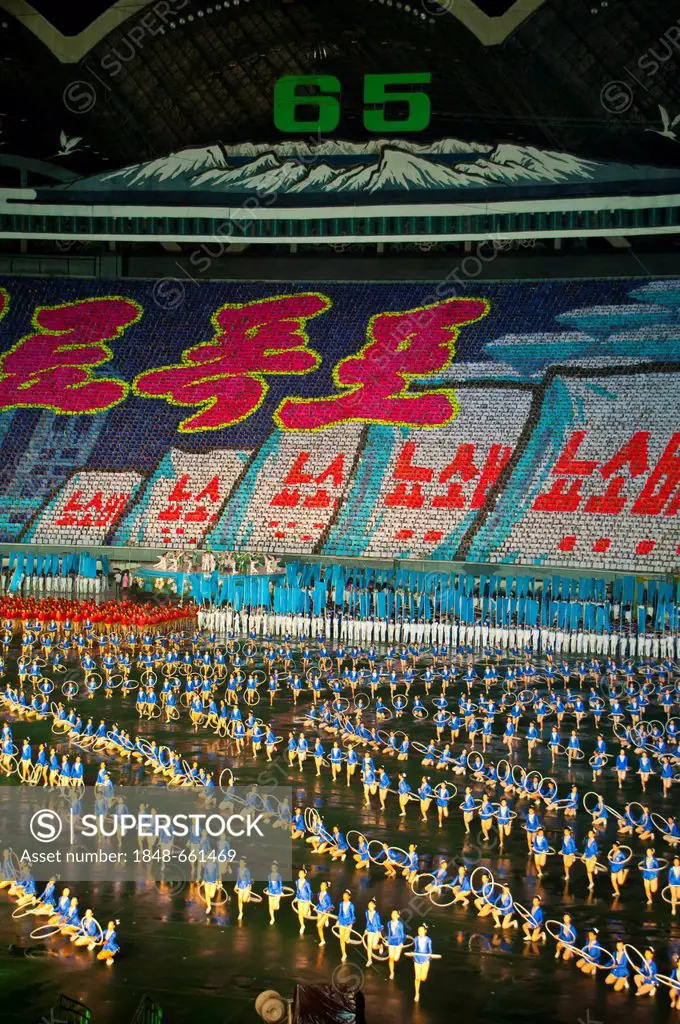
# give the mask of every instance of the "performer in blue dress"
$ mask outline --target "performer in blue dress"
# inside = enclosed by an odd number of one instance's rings
[[[351,894],[349,890],[344,891],[338,911],[338,928],[342,962],[347,961],[347,945],[349,941],[352,929],[356,919],[356,914],[354,906],[351,900]]]
[[[367,953],[367,966],[371,966],[373,952],[380,949],[382,942],[382,924],[380,916],[376,908],[376,901],[370,898],[366,912],[366,925],[364,934]]]
[[[394,980],[394,965],[400,959],[406,935],[405,927],[400,917],[400,912],[397,910],[392,910],[387,926],[387,938],[390,979]]]
[[[605,979],[606,984],[613,986],[615,992],[630,988],[629,987],[628,977],[630,972],[626,955],[624,942],[619,940],[616,944],[613,964]]]
[[[275,913],[280,909],[280,902],[283,891],[283,879],[278,868],[278,862],[274,861],[271,867],[271,870],[268,876],[267,887],[268,904],[270,916],[270,925],[275,925]]]
[[[427,934],[427,925],[420,925],[414,941],[414,953],[413,951],[415,988],[414,1001],[419,1003],[421,984],[427,979],[431,960],[433,956],[432,942],[430,938]]]
[[[312,894],[311,885],[307,879],[307,875],[305,869],[300,869],[296,883],[297,914],[300,925],[299,935],[303,935],[305,928],[305,921],[309,916]]]
[[[328,926],[333,907],[332,901],[328,889],[328,882],[322,881],[320,885],[320,890],[315,903],[315,908],[317,916],[317,930],[319,937],[319,946],[325,946],[325,941],[324,930]]]

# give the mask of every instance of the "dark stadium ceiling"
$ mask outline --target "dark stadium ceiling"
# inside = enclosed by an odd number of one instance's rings
[[[342,84],[342,120],[335,137],[362,140],[362,83],[365,73],[430,71],[432,116],[425,138],[455,137],[480,142],[519,142],[604,159],[677,166],[680,153],[672,124],[680,109],[680,0],[370,0],[120,0],[116,5],[103,0],[0,0],[0,165],[14,156],[48,161],[78,175],[153,159],[181,148],[214,142],[281,141],[272,119],[273,85],[282,75],[323,73],[337,76]],[[0,181],[10,183],[5,166]]]

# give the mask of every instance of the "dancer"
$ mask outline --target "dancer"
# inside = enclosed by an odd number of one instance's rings
[[[619,940],[616,944],[614,956],[614,962],[610,970],[605,979],[607,985],[613,986],[614,990],[618,992],[629,988],[628,978],[630,973],[625,951],[625,945],[623,941]]]
[[[636,996],[652,996],[656,994],[658,983],[657,976],[658,972],[654,957],[654,951],[652,947],[648,947],[644,950],[642,963],[635,970],[633,980],[636,987]]]
[[[576,940],[576,932],[573,926],[571,915],[565,912],[558,934],[557,946],[555,954],[555,960],[561,957],[566,961],[570,960],[574,952],[573,947]]]
[[[307,873],[304,869],[300,869],[298,873],[298,878],[296,882],[297,915],[300,926],[299,934],[303,936],[305,929],[305,922],[309,915],[312,896],[311,886],[307,878]]]
[[[645,893],[647,897],[647,905],[652,905],[654,896],[658,890],[659,861],[655,858],[655,852],[653,848],[647,848],[644,858],[640,865],[643,881]]]
[[[668,884],[670,889],[671,907],[672,916],[676,916],[676,910],[680,897],[680,857],[674,856],[672,865],[669,870],[668,877]]]
[[[372,966],[372,955],[374,951],[379,951],[382,943],[382,924],[380,916],[376,908],[376,901],[370,898],[366,912],[366,924],[364,936],[367,954],[367,966]]]
[[[97,954],[97,959],[105,961],[106,965],[109,967],[113,966],[114,960],[120,949],[116,942],[115,921],[109,921],[106,930],[103,934],[101,949]]]
[[[319,938],[319,946],[322,947],[326,945],[324,932],[329,923],[333,907],[331,897],[328,891],[328,882],[322,881],[320,885],[320,890],[316,899],[315,908],[317,915],[317,931]]]
[[[543,927],[544,914],[541,905],[541,897],[537,895],[533,897],[532,904],[528,917],[522,927],[525,942],[545,942],[547,937]]]
[[[404,925],[400,917],[400,912],[397,910],[393,910],[387,925],[387,939],[388,949],[389,975],[390,979],[394,980],[394,971],[395,965],[400,959],[403,949],[406,934]]]
[[[269,921],[270,925],[275,925],[275,915],[280,907],[280,902],[283,891],[283,879],[279,871],[278,862],[274,861],[271,866],[271,870],[268,876],[267,887],[268,907],[270,916]]]
[[[602,949],[597,938],[599,933],[597,929],[592,929],[587,932],[587,942],[581,951],[581,955],[576,962],[577,968],[587,975],[594,977],[602,954]]]
[[[239,866],[234,890],[237,897],[238,911],[237,921],[243,920],[244,905],[250,900],[252,885],[252,877],[250,872],[246,865],[246,858],[241,858],[239,862]]]
[[[621,894],[620,889],[625,882],[628,875],[628,870],[625,866],[628,860],[628,857],[619,846],[618,842],[614,842],[608,856],[613,894],[618,898]]]
[[[423,982],[427,980],[430,964],[433,954],[432,942],[427,933],[427,925],[421,924],[418,928],[417,934],[414,941],[414,950],[413,954],[414,966],[414,976],[415,988],[414,1001],[419,1003],[420,997],[420,989]]]
[[[352,929],[356,919],[356,914],[354,906],[351,900],[351,892],[348,890],[344,890],[338,912],[338,929],[341,952],[341,959],[344,963],[347,959],[347,946],[349,942]]]

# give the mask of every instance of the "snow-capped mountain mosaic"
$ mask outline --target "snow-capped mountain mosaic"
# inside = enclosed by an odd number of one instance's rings
[[[365,143],[310,140],[270,144],[243,143],[231,146],[219,144],[182,150],[164,157],[55,186],[59,191],[125,193],[157,191],[198,195],[240,196],[249,195],[287,197],[294,202],[336,202],[344,196],[354,202],[382,198],[390,194],[404,195],[426,194],[435,202],[454,192],[467,199],[480,192],[490,199],[496,193],[534,195],[665,192],[680,175],[676,169],[595,161],[555,151],[505,143],[494,146],[452,139],[420,144],[399,140],[377,140]]]

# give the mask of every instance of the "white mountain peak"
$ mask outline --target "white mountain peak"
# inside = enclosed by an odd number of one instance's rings
[[[131,166],[101,175],[101,181],[125,180],[127,184],[135,185],[152,180],[161,182],[180,179],[203,170],[227,166],[219,145],[181,150],[166,157]]]
[[[399,140],[377,139],[362,143],[310,139],[278,143],[244,143],[224,147],[217,145],[181,150],[168,156],[55,187],[81,191],[116,187],[148,190],[155,189],[242,194],[256,188],[267,194],[333,193],[432,192],[483,190],[505,186],[552,186],[575,183],[663,179],[674,173],[665,169],[585,160],[568,154],[508,143],[492,146],[452,139],[421,143]]]

